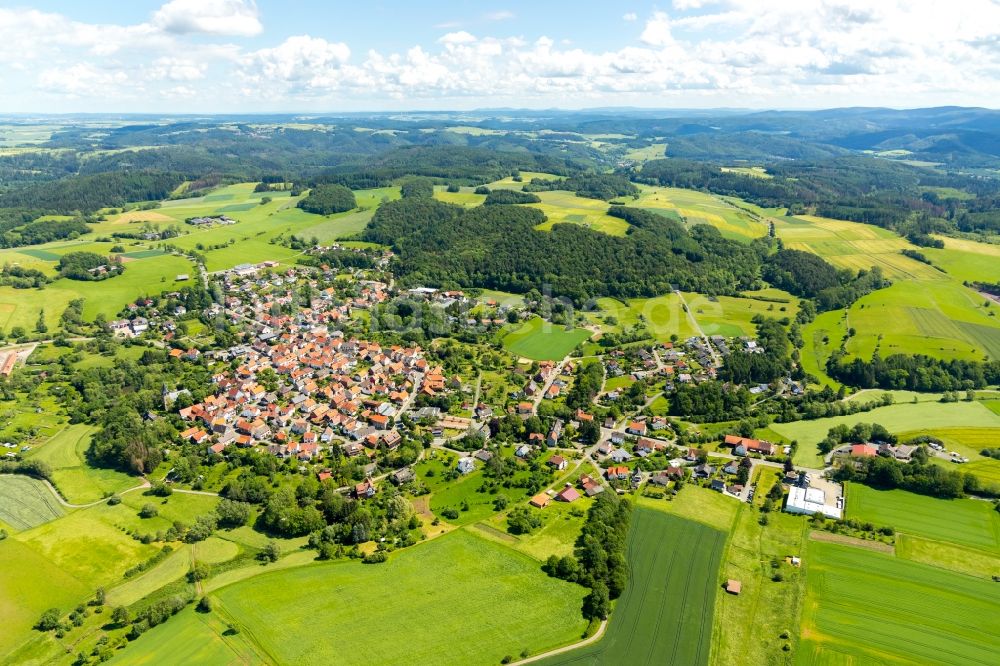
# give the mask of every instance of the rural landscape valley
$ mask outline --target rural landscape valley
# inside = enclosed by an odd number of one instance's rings
[[[1000,9],[964,0],[967,19],[955,25],[924,4],[867,10],[839,1],[748,8],[743,2],[673,2],[671,8],[583,8],[550,38],[524,21],[555,21],[556,6],[475,12],[454,7],[373,7],[365,18],[309,2],[310,17],[261,0],[174,0],[123,7],[0,8],[0,51],[15,65],[1,81],[0,186],[0,664],[237,665],[347,664],[470,665],[996,664],[1000,650],[1000,110],[1000,88],[984,45],[1000,37]],[[887,22],[907,20],[913,36],[883,37]],[[628,36],[621,45],[593,32],[600,24]],[[781,46],[760,40],[780,24]]]

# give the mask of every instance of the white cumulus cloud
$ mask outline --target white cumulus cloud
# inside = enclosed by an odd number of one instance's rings
[[[263,29],[255,2],[240,0],[170,0],[156,11],[152,18],[152,25],[164,31],[177,34],[198,33],[239,36],[253,36],[261,33]]]

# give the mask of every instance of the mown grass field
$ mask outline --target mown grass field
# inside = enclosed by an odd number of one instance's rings
[[[995,664],[1000,648],[1000,588],[997,584],[869,550],[810,540],[804,562],[807,580],[807,594],[796,664],[902,663],[935,663],[960,665]]]
[[[868,358],[877,350],[883,356],[895,353],[924,354],[940,358],[981,359],[984,354],[1000,359],[1000,307],[963,285],[962,280],[992,280],[1000,278],[996,247],[970,241],[948,240],[946,249],[917,248],[892,232],[870,225],[808,216],[774,218],[776,232],[788,248],[813,252],[839,267],[856,271],[878,266],[893,283],[890,287],[871,293],[851,305],[845,318],[833,313],[823,314],[802,330],[806,343],[802,356],[805,369],[825,383],[829,383],[822,370],[826,360],[850,327],[857,332],[848,342],[847,351],[852,356]],[[931,259],[937,268],[900,254],[903,249],[919,250]]]
[[[462,529],[392,556],[387,563],[375,566],[352,562],[310,565],[257,576],[252,580],[223,588],[214,594],[226,612],[278,663],[326,664],[334,654],[340,664],[394,663],[401,659],[410,664],[497,664],[504,655],[515,655],[526,649],[535,653],[577,640],[586,626],[579,609],[585,589],[542,574],[537,561]],[[289,627],[305,628],[302,622],[311,623],[317,630],[296,631],[296,640],[288,640]]]
[[[938,437],[949,451],[955,451],[971,460],[959,468],[963,472],[973,474],[986,483],[1000,485],[1000,460],[983,456],[979,453],[985,448],[992,448],[1000,445],[1000,427],[964,427],[921,429],[900,433],[901,438],[910,438],[922,435]],[[955,468],[954,463],[935,457],[932,461],[951,469]],[[982,401],[983,405],[996,414],[992,401]]]
[[[812,216],[774,218],[776,235],[784,241],[785,247],[810,252],[820,256],[839,267],[854,270],[869,269],[874,265],[880,267],[886,276],[894,280],[947,280],[947,276],[932,267],[900,254],[901,249],[918,249],[895,233],[872,225]]]
[[[703,487],[687,484],[675,498],[669,501],[640,497],[636,500],[639,506],[653,509],[705,524],[723,531],[728,531],[734,523],[740,505],[739,501]]]
[[[41,481],[25,476],[9,474],[0,474],[0,521],[17,530],[25,530],[38,526],[62,516],[65,512],[51,492]]]
[[[537,662],[546,666],[558,664],[708,664],[713,612],[719,580],[719,567],[726,536],[724,532],[653,509],[640,506],[635,508],[628,544],[629,582],[612,615],[604,637],[595,644]]]
[[[641,193],[637,201],[627,201],[627,205],[642,208],[665,211],[678,216],[690,227],[696,224],[708,224],[717,228],[724,237],[736,240],[747,241],[766,235],[768,231],[768,224],[755,219],[750,215],[721,199],[705,193],[677,188],[640,186]]]
[[[759,514],[745,505],[740,505],[738,517],[724,553],[720,578],[741,580],[742,590],[739,596],[730,595],[721,589],[717,592],[712,651],[712,664],[780,664],[786,661],[785,644],[794,649],[797,638],[792,631],[787,640],[781,637],[783,631],[797,627],[804,597],[805,581],[800,570],[783,561],[786,556],[803,554],[808,523],[796,516],[779,512],[771,513],[768,526],[759,525]],[[771,578],[775,572],[768,564],[772,558],[777,559],[784,581],[775,583]],[[758,492],[764,493],[769,484],[762,482]]]
[[[795,464],[815,467],[823,461],[815,445],[826,437],[829,429],[838,424],[853,425],[860,422],[881,424],[894,433],[907,432],[915,430],[937,430],[943,428],[965,427],[970,424],[991,428],[1000,427],[1000,417],[978,402],[959,402],[955,403],[901,403],[851,415],[785,423],[772,423],[770,428],[790,440],[796,440],[800,443],[795,456]]]
[[[541,199],[541,203],[526,204],[542,211],[548,220],[535,228],[539,230],[550,230],[555,223],[572,223],[615,236],[624,236],[630,225],[620,218],[607,215],[609,203],[601,200],[579,197],[572,192],[558,190],[534,193]]]
[[[793,318],[798,311],[798,299],[777,290],[772,290],[788,301],[781,303],[750,298],[740,298],[728,296],[708,297],[694,293],[684,293],[689,310],[697,320],[703,331],[707,336],[718,335],[727,337],[756,336],[756,326],[751,320],[758,315],[779,319],[785,317]]]
[[[940,281],[898,281],[888,288],[871,293],[855,302],[848,311],[847,323],[858,332],[848,343],[848,353],[867,358],[878,347],[883,356],[895,353],[915,354],[920,353],[947,359],[956,358],[980,361],[985,354],[1000,359],[1000,318],[989,315],[1000,311],[1000,306],[985,307],[985,298],[952,280]]]
[[[567,330],[562,326],[552,324],[540,318],[536,317],[528,321],[508,328],[508,332],[503,339],[503,346],[513,354],[535,360],[560,360],[569,354],[576,346],[590,337],[591,332],[583,329],[575,329]]]
[[[53,482],[70,503],[81,504],[98,500],[105,496],[139,485],[140,480],[127,474],[115,470],[92,467],[86,463],[85,452],[89,446],[94,427],[82,424],[68,426],[48,441],[29,452],[29,459],[43,461],[51,467],[53,472]]]
[[[1000,551],[1000,515],[989,502],[967,499],[944,500],[916,494],[901,490],[877,490],[861,484],[851,483],[845,489],[847,517],[881,526],[893,526],[897,531],[940,541],[950,542],[993,551]]]

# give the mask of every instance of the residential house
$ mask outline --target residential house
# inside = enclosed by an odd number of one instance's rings
[[[567,460],[563,456],[559,455],[554,455],[547,461],[547,465],[561,471],[561,470],[565,470],[568,464]]]
[[[560,492],[555,495],[555,500],[570,503],[577,500],[581,497],[580,493],[569,483],[567,482],[564,488]]]
[[[609,455],[612,461],[620,463],[630,461],[633,456],[629,452],[624,449],[614,449]]]
[[[390,475],[393,482],[397,485],[402,485],[414,481],[416,477],[412,468],[408,467],[405,467],[395,471]]]
[[[605,475],[608,480],[624,480],[629,477],[630,471],[628,467],[624,466],[613,466],[606,469]]]
[[[373,481],[369,477],[361,483],[357,484],[354,488],[354,496],[359,499],[364,499],[373,497],[375,495],[376,491]]]
[[[475,470],[475,460],[470,457],[463,457],[459,459],[457,467],[459,473],[464,474],[468,474]]]
[[[707,463],[702,464],[698,465],[693,468],[693,475],[697,478],[707,478],[711,476],[715,473],[715,468]]]
[[[647,426],[645,421],[633,421],[626,427],[626,433],[637,436],[645,436],[647,432]]]

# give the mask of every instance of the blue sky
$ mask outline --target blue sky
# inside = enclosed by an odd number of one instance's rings
[[[306,0],[165,0],[149,2],[14,0],[0,10],[0,112],[299,112],[413,109],[465,109],[501,106],[582,108],[597,106],[806,108],[864,105],[907,107],[951,104],[1000,107],[1000,0],[671,0],[648,2],[396,2],[337,3]]]

